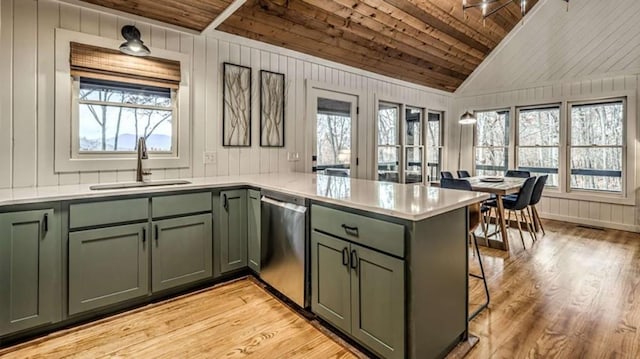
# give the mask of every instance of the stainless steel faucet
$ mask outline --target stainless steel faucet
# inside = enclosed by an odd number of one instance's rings
[[[146,175],[151,175],[151,172],[143,170],[142,165],[142,160],[148,159],[148,155],[145,138],[140,136],[137,143],[137,157],[136,180],[138,182],[143,182]]]

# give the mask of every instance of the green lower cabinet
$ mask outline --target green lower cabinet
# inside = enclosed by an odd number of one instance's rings
[[[405,346],[405,302],[404,261],[388,255],[353,244],[343,240],[312,231],[312,311],[319,316],[384,358],[404,358]]]
[[[220,249],[219,256],[221,273],[223,273],[247,267],[247,190],[232,190],[220,192],[220,206],[219,210],[220,234],[219,238]]]
[[[58,214],[52,209],[4,213],[0,214],[0,336],[59,321],[61,316],[61,240]]]
[[[261,248],[261,196],[260,191],[252,190],[248,190],[247,216],[248,218],[248,241],[247,245],[248,249],[248,267],[258,273],[260,272]]]
[[[153,221],[154,237],[152,248],[152,291],[155,292],[212,277],[212,214],[203,214],[163,220]]]
[[[312,247],[311,251],[312,261],[312,311],[331,324],[347,333],[351,331],[351,276],[348,264],[349,243],[314,231],[311,236]]]
[[[68,273],[69,297],[69,315],[72,315],[139,297],[147,295],[149,291],[148,278],[148,257],[150,242],[147,232],[147,223],[118,226],[69,233],[69,269]]]
[[[404,261],[351,243],[350,261],[353,268],[351,278],[352,321],[351,335],[359,341],[385,358],[404,358],[405,299]]]

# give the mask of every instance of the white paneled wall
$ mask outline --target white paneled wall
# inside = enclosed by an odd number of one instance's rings
[[[257,42],[217,32],[206,37],[183,34],[175,31],[49,0],[1,0],[0,49],[0,188],[134,180],[134,171],[112,171],[69,173],[55,173],[53,164],[54,126],[54,28],[61,28],[116,39],[121,39],[119,31],[123,25],[133,23],[141,30],[143,39],[152,47],[191,54],[193,64],[193,77],[191,83],[191,137],[192,165],[185,169],[155,169],[152,178],[194,177],[307,170],[302,162],[287,162],[287,152],[305,153],[305,80],[352,89],[365,94],[360,103],[359,125],[362,130],[358,141],[360,162],[358,177],[372,178],[374,171],[374,100],[376,95],[402,99],[408,103],[439,110],[449,110],[452,96],[446,93],[399,81]],[[252,148],[224,148],[221,144],[221,80],[222,64],[226,61],[253,67]],[[258,76],[261,69],[285,73],[287,89],[285,129],[285,148],[259,148]],[[203,151],[217,152],[216,165],[203,165]]]
[[[640,100],[637,94],[640,87],[640,75],[633,74],[624,76],[610,77],[600,79],[569,82],[559,82],[549,85],[537,86],[507,91],[488,91],[483,95],[457,96],[454,102],[453,116],[458,116],[467,110],[509,108],[513,109],[518,106],[523,106],[558,103],[572,99],[597,98],[612,96],[618,96],[622,93],[629,94],[628,107],[630,116],[627,120],[638,124],[638,111]],[[539,206],[542,217],[597,226],[637,231],[640,224],[636,211],[638,200],[633,198],[630,204],[615,203],[615,200],[609,201],[582,200],[574,198],[565,198],[545,196]],[[473,168],[473,126],[465,126],[463,130],[461,168]],[[448,148],[450,154],[447,167],[453,169],[457,168],[457,158],[460,128],[454,121],[449,121]],[[633,171],[631,183],[626,184],[633,188],[633,193],[637,192],[640,166],[635,165],[627,170]],[[636,152],[635,158],[640,159],[637,141],[639,137],[636,132],[635,140],[628,144],[628,153],[631,157]],[[512,125],[515,115],[512,111]]]

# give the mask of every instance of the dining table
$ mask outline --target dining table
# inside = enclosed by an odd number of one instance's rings
[[[497,212],[496,216],[497,226],[497,232],[500,236],[500,240],[489,238],[479,238],[478,244],[507,251],[509,251],[509,242],[507,226],[507,219],[505,215],[505,210],[503,205],[502,198],[507,195],[517,194],[527,178],[482,176],[473,176],[475,177],[462,178],[469,182],[473,191],[495,194]]]

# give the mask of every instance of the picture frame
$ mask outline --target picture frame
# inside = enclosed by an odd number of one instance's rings
[[[285,147],[285,74],[264,70],[260,70],[260,147]]]
[[[222,143],[224,147],[251,147],[251,68],[249,67],[223,62],[223,106]]]

